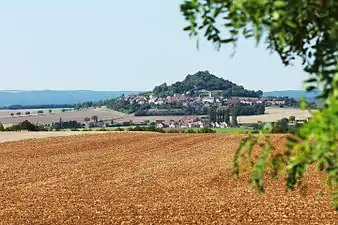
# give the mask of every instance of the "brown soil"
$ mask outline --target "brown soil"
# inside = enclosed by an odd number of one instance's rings
[[[166,134],[144,133],[114,133],[104,134],[72,136],[4,143],[0,145],[0,224],[161,224],[335,224],[338,220],[338,215],[330,205],[330,200],[326,194],[320,195],[320,177],[314,172],[309,175],[301,191],[286,193],[283,184],[266,179],[266,194],[262,195],[248,191],[248,178],[234,179],[231,175],[232,163],[234,152],[239,143],[240,136],[217,134]],[[281,148],[285,136],[275,135],[273,139],[277,148]]]

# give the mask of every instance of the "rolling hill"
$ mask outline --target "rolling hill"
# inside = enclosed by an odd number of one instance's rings
[[[8,106],[13,105],[33,105],[56,104],[74,104],[87,101],[96,101],[115,98],[124,94],[126,95],[140,92],[136,91],[103,91],[81,90],[58,91],[54,90],[43,90],[39,91],[0,91],[0,107]]]
[[[319,93],[313,92],[308,92],[300,90],[284,90],[282,91],[278,91],[264,92],[263,95],[266,96],[287,97],[285,96],[298,100],[300,99],[302,95],[304,95],[306,99],[310,100],[314,100],[318,94]]]
[[[168,95],[190,93],[190,95],[194,95],[195,92],[206,90],[207,91],[217,91],[221,92],[223,96],[228,96],[251,97],[259,97],[263,95],[263,92],[259,90],[259,91],[248,90],[243,87],[232,82],[216,76],[212,74],[208,71],[199,71],[192,75],[187,75],[183,81],[176,82],[169,86],[165,83],[155,87],[153,90],[153,94],[160,96],[164,96]]]

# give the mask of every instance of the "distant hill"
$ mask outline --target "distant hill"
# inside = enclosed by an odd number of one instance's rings
[[[228,96],[251,97],[258,97],[263,95],[263,91],[258,91],[248,90],[243,87],[232,82],[216,76],[212,74],[207,71],[200,71],[192,75],[187,75],[183,81],[179,81],[169,86],[165,83],[155,87],[152,93],[158,96],[164,95],[162,96],[177,94],[183,94],[188,92],[192,95],[197,92],[202,90],[211,91],[221,91],[222,96]]]
[[[300,90],[283,90],[285,91],[280,91],[264,92],[263,95],[266,96],[284,97],[288,97],[293,98],[297,100],[299,100],[302,95],[304,95],[306,99],[310,101],[315,99],[318,94],[317,92],[308,92]]]
[[[140,93],[137,91],[102,91],[80,90],[61,91],[49,90],[42,90],[40,91],[0,91],[0,107],[8,106],[13,105],[33,105],[56,104],[74,104],[87,101],[96,101],[115,98],[124,94],[126,95]]]

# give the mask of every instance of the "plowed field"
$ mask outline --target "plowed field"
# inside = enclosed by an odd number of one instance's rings
[[[235,179],[231,176],[232,161],[235,150],[239,143],[240,136],[217,134],[166,134],[144,133],[112,133],[61,137],[5,143],[0,144],[0,224],[119,224],[123,223],[128,224],[230,224],[335,224],[338,220],[338,215],[330,205],[330,200],[326,194],[320,195],[320,177],[314,172],[309,175],[301,191],[286,193],[283,185],[268,179],[265,182],[267,186],[265,196],[248,191],[248,178]],[[276,147],[281,148],[285,136],[273,136]]]

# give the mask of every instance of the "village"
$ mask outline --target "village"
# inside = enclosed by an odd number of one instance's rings
[[[228,98],[220,96],[216,97],[212,96],[212,92],[204,91],[204,93],[209,93],[206,95],[194,97],[184,94],[174,94],[173,96],[161,97],[157,97],[152,95],[146,96],[148,95],[136,95],[134,94],[125,96],[120,98],[132,105],[134,104],[138,104],[142,105],[146,103],[156,105],[160,105],[172,103],[181,103],[184,105],[193,104],[195,103],[207,105],[230,105],[240,103],[251,105],[256,104],[263,104],[266,106],[283,106],[286,102],[282,96],[282,98],[278,97],[230,97]]]

